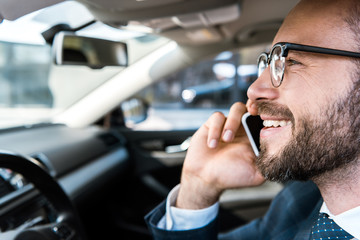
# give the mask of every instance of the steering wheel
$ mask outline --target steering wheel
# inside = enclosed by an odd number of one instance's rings
[[[29,182],[33,184],[35,188],[39,190],[42,195],[48,200],[55,210],[57,214],[57,218],[54,222],[23,229],[17,229],[1,233],[1,239],[6,240],[81,240],[85,240],[86,236],[81,224],[78,214],[71,201],[63,190],[53,177],[48,174],[36,160],[14,153],[0,150],[0,168],[9,169],[20,174]]]

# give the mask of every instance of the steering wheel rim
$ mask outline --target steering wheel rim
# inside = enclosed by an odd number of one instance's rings
[[[49,224],[48,226],[54,234],[54,227],[62,225],[68,227],[75,235],[70,239],[86,240],[86,236],[81,224],[78,214],[71,201],[61,187],[53,177],[49,175],[47,171],[34,159],[12,152],[0,150],[0,168],[4,168],[9,169],[20,174],[29,182],[33,184],[35,188],[39,190],[42,195],[49,201],[57,213],[57,218],[55,224]],[[31,228],[22,230],[22,234],[26,234],[25,231],[31,230]],[[56,238],[47,238],[50,240]]]

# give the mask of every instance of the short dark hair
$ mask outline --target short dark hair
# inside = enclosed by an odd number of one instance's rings
[[[349,6],[346,12],[347,13],[345,17],[344,18],[345,23],[346,23],[353,34],[354,40],[357,44],[357,51],[359,51],[360,53],[360,2],[356,2],[359,0],[357,0],[353,1],[354,4],[349,5]]]
[[[345,22],[348,26],[352,33],[354,42],[356,43],[356,49],[353,50],[356,51],[360,52],[360,2],[357,1],[359,0],[353,0],[352,4],[349,4],[344,19]],[[355,59],[354,57],[353,62],[355,66],[355,72],[353,73],[354,77],[354,82],[355,82],[359,83],[356,85],[359,85],[360,79],[360,66],[360,59]]]

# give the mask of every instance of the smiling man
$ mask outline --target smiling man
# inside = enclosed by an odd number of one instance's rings
[[[345,239],[360,238],[360,132],[360,69],[360,2],[356,0],[302,0],[288,15],[274,39],[271,51],[260,56],[258,61],[259,77],[248,90],[249,101],[246,108],[241,102],[233,105],[227,118],[222,113],[215,113],[208,120],[194,135],[184,163],[181,184],[170,193],[166,202],[149,214],[146,218],[153,234],[156,239]],[[265,216],[226,234],[218,235],[216,228],[218,201],[221,194],[225,189],[257,186],[266,180],[287,182],[286,187],[273,201],[268,212]],[[259,158],[255,158],[240,122],[241,117],[247,110],[253,115],[259,115],[265,122],[260,135],[261,149]]]

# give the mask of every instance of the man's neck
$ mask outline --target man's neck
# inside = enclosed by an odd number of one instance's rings
[[[354,164],[354,165],[332,171],[315,178],[313,180],[319,188],[322,196],[328,208],[332,214],[337,215],[354,208],[360,205],[360,170],[360,166]]]

